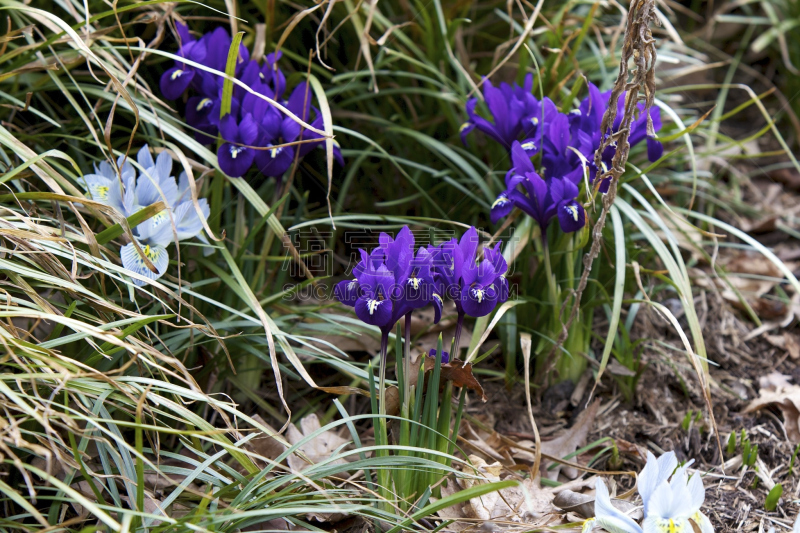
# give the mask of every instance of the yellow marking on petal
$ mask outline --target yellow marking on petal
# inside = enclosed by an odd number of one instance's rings
[[[535,117],[532,117],[530,120],[530,121],[534,126],[538,126],[539,122],[539,119]]]
[[[184,71],[180,69],[173,72],[170,77],[171,81],[174,81],[180,77],[184,74]]]
[[[265,77],[263,73],[264,72],[259,72],[259,78],[263,80],[264,78],[265,80]]]
[[[196,111],[200,111],[213,102],[210,98],[203,98],[198,104],[196,108]]]
[[[524,142],[526,143],[522,143],[521,146],[524,150],[533,150],[537,147],[536,146],[534,142]]]
[[[440,305],[443,304],[443,300],[442,300],[441,296],[435,293],[433,294],[433,298],[438,301]]]
[[[471,122],[465,122],[460,126],[460,130],[458,131],[462,132],[471,126]]]
[[[507,197],[505,196],[499,196],[494,202],[491,207],[492,209],[499,205],[503,205],[509,201]]]
[[[419,278],[413,277],[415,278],[408,278],[407,282],[416,290],[418,291],[421,280]]]
[[[230,149],[230,154],[232,159],[236,159],[237,156],[246,149],[245,147],[231,146]]]
[[[565,206],[566,210],[570,213],[573,219],[577,222],[579,219],[579,214],[578,207],[574,205],[569,205]]]
[[[108,186],[97,186],[92,188],[92,196],[94,196],[101,200],[105,200],[108,198],[109,188]]]
[[[166,210],[162,210],[162,211],[158,213],[152,217],[152,222],[154,226],[160,225],[162,222],[166,221],[168,217],[167,214]]]
[[[272,159],[274,159],[278,156],[277,155],[281,153],[283,149],[282,147],[275,147],[277,148],[272,148],[270,151],[270,155]]]
[[[473,289],[472,292],[478,303],[482,303],[485,293],[485,291],[481,289]]]

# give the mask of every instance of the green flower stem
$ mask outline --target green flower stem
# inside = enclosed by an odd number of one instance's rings
[[[386,389],[385,382],[387,359],[389,331],[382,331],[381,337],[380,358],[379,381],[379,414],[381,417],[381,422],[384,427],[386,425],[386,421],[385,417],[386,413],[386,404],[385,397]]]
[[[557,316],[559,308],[558,295],[555,279],[553,275],[552,266],[546,234],[543,230],[541,238],[543,257],[550,299],[550,302],[553,307],[554,316]]]
[[[411,333],[411,311],[405,315],[404,333],[405,337],[403,362],[402,362],[404,379],[403,388],[404,392],[403,399],[404,399],[403,404],[407,403],[410,396],[410,389],[411,363],[410,359]]]
[[[452,352],[449,357],[452,359],[458,358],[459,352],[459,343],[461,334],[463,327],[463,322],[466,314],[462,311],[459,312],[457,321],[456,328],[453,340]],[[441,359],[441,353],[437,352],[438,359]]]

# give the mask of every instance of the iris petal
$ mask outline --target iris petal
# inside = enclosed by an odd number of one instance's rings
[[[194,76],[194,71],[185,68],[181,66],[177,66],[165,71],[160,80],[160,86],[163,96],[170,100],[176,100],[182,95],[189,86]]]
[[[338,301],[350,307],[354,307],[360,295],[360,287],[357,279],[348,279],[340,282],[335,286],[334,295]]]
[[[142,258],[136,250],[133,244],[129,243],[121,248],[120,254],[123,267],[130,271],[140,275],[148,279],[153,280],[160,278],[167,270],[169,260],[167,251],[164,247],[156,245],[151,246],[147,245],[140,245],[142,251],[156,268],[156,272],[151,271],[147,266]],[[133,278],[133,283],[139,286],[143,286],[145,282],[139,279]]]
[[[220,147],[217,154],[220,168],[227,175],[234,178],[242,177],[251,167],[254,160],[254,151],[253,149],[228,143],[224,143]]]
[[[360,320],[368,324],[382,328],[388,325],[392,318],[392,308],[393,304],[390,299],[384,299],[372,298],[365,296],[358,298],[355,304],[355,311]]]

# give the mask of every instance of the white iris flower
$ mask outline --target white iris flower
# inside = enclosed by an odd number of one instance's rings
[[[705,498],[705,490],[700,476],[696,473],[689,478],[687,471],[692,461],[676,470],[678,462],[674,452],[669,452],[656,459],[654,455],[648,452],[647,464],[638,477],[638,490],[643,502],[644,521],[642,527],[624,513],[614,507],[611,503],[609,492],[602,480],[598,479],[596,484],[595,517],[584,524],[583,531],[585,533],[598,526],[612,533],[693,533],[692,522],[696,523],[702,533],[713,533],[713,527],[709,519],[700,510]]]
[[[138,177],[133,165],[122,157],[118,159],[121,181],[117,176],[116,170],[107,162],[101,162],[95,169],[95,173],[83,176],[88,195],[93,199],[114,208],[124,216],[129,217],[141,209],[161,201],[168,207],[132,229],[143,255],[138,252],[132,242],[120,249],[122,263],[125,268],[149,279],[156,280],[165,273],[169,262],[169,257],[166,248],[171,242],[185,240],[195,237],[205,243],[209,243],[202,234],[203,222],[209,215],[210,211],[206,198],[199,199],[200,214],[192,202],[187,174],[183,172],[177,181],[172,174],[173,159],[165,150],[154,160],[146,144],[137,154],[137,161],[142,170]],[[143,260],[144,255],[155,266],[156,272],[151,271]],[[143,281],[132,279],[136,285],[144,285]]]

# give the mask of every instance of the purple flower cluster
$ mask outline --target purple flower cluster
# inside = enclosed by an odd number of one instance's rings
[[[385,233],[379,236],[379,246],[371,251],[360,250],[361,260],[353,271],[354,279],[341,281],[335,288],[335,297],[341,302],[354,308],[359,319],[368,324],[377,326],[387,335],[400,318],[418,308],[433,304],[435,309],[435,324],[441,317],[444,294],[453,300],[460,317],[467,315],[478,317],[487,315],[499,304],[509,299],[508,283],[504,275],[507,270],[507,264],[500,251],[500,242],[493,248],[484,247],[482,260],[478,252],[479,239],[475,227],[468,230],[460,240],[453,239],[438,246],[419,247],[415,252],[415,240],[408,227],[404,227],[394,239]]]
[[[258,94],[253,94],[238,86],[234,86],[230,112],[221,117],[223,77],[197,68],[184,61],[176,61],[174,66],[163,74],[160,81],[161,91],[167,99],[178,99],[190,88],[194,94],[187,99],[185,117],[188,124],[195,129],[195,138],[206,145],[214,142],[218,133],[224,139],[217,153],[220,168],[231,177],[242,177],[254,164],[264,176],[280,177],[289,169],[295,160],[303,157],[313,149],[322,146],[322,136],[300,126],[298,122],[258,95],[262,95],[278,102],[293,115],[320,131],[325,127],[319,109],[311,105],[312,95],[307,82],[300,82],[285,100],[286,78],[278,66],[281,52],[269,54],[262,65],[251,59],[247,49],[241,44],[234,76]],[[228,54],[232,41],[228,32],[221,26],[195,40],[186,26],[176,21],[181,44],[177,55],[187,60],[221,72],[225,71]],[[334,145],[334,155],[339,164],[343,164],[340,148]],[[287,145],[300,141],[314,141]]]
[[[551,220],[557,217],[563,232],[575,232],[585,225],[585,212],[577,200],[580,183],[586,173],[592,181],[597,171],[593,156],[602,141],[601,122],[609,103],[611,91],[602,92],[593,84],[589,83],[589,94],[578,107],[567,114],[561,113],[553,102],[547,97],[540,101],[531,93],[533,78],[529,73],[523,86],[502,83],[496,88],[487,79],[482,87],[486,105],[493,118],[493,123],[475,113],[477,98],[470,99],[466,106],[468,120],[461,128],[462,141],[467,145],[467,135],[476,128],[510,150],[513,167],[506,174],[506,190],[499,195],[492,208],[491,217],[493,224],[508,215],[515,206],[534,219],[545,230]],[[664,151],[661,143],[647,134],[648,114],[644,114],[644,104],[639,103],[640,116],[632,123],[629,142],[632,147],[646,139],[648,156],[651,161],[659,159]],[[625,99],[624,93],[617,101],[617,118],[608,135],[620,129]],[[610,166],[617,147],[613,144],[602,153],[602,166]],[[661,128],[660,110],[654,106],[648,113],[656,132]],[[536,171],[531,159],[540,155],[540,172]],[[607,192],[609,181],[605,180],[598,189],[602,192]]]

